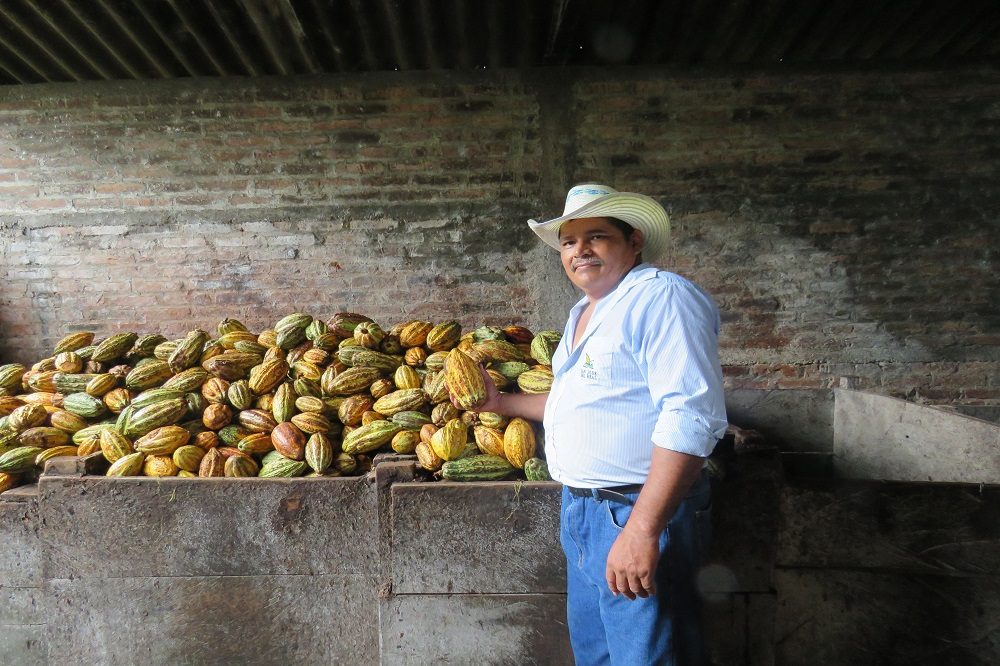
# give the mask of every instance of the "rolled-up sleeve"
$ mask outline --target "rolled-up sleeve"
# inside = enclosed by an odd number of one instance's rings
[[[718,354],[719,315],[710,297],[688,283],[674,281],[652,300],[642,319],[643,326],[638,353],[644,364],[651,398],[659,413],[652,435],[652,441],[656,446],[700,457],[709,457],[720,438],[725,434],[727,423],[721,369]]]

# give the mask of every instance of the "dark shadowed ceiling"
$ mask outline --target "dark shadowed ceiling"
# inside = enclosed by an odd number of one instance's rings
[[[538,67],[569,65],[776,65],[931,63],[995,60],[1000,52],[1000,0],[80,0],[0,0],[0,84],[125,79],[159,79],[198,76],[257,76],[359,71]]]

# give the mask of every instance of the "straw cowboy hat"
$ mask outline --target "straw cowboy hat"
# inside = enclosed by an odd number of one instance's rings
[[[620,192],[608,186],[589,183],[575,186],[570,189],[566,197],[563,216],[542,222],[528,220],[529,227],[548,245],[559,250],[559,230],[563,223],[574,219],[598,217],[610,217],[618,219],[641,231],[645,239],[643,254],[646,260],[657,258],[667,245],[670,227],[668,215],[662,206],[650,197],[638,193]]]

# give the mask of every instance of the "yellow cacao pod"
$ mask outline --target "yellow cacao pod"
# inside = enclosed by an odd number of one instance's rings
[[[472,410],[484,403],[487,398],[486,386],[479,365],[460,349],[456,348],[451,351],[448,357],[444,371],[445,379],[451,398],[459,409],[466,410]]]
[[[468,427],[459,419],[455,418],[450,420],[441,427],[431,438],[431,447],[436,456],[446,461],[459,458],[465,450],[468,432]]]
[[[525,462],[529,459],[535,457],[536,451],[536,440],[534,430],[531,424],[523,418],[515,417],[510,422],[504,432],[504,447],[503,454],[516,468],[523,469]]]

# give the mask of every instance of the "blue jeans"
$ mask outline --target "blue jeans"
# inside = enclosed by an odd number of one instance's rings
[[[695,579],[710,538],[710,486],[707,474],[703,471],[660,537],[660,559],[656,574],[657,594],[644,599],[612,595],[606,582],[605,569],[610,548],[629,518],[633,506],[591,497],[577,497],[563,489],[560,536],[567,563],[567,612],[570,638],[577,665],[606,664],[635,666],[662,664],[673,666],[699,666],[705,662],[701,635],[700,602]],[[634,502],[639,493],[626,495]]]

